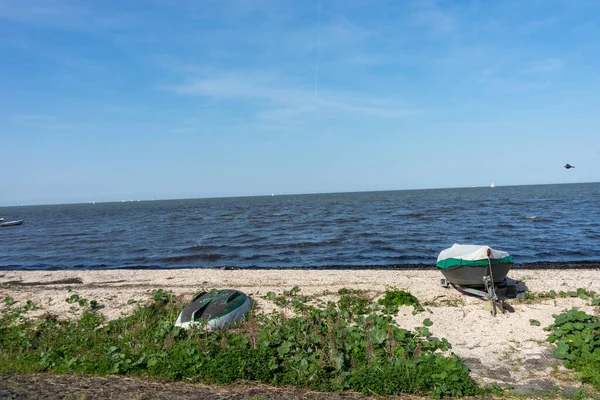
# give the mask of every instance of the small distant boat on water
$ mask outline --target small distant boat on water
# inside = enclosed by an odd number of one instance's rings
[[[0,218],[0,223],[4,221],[4,218]]]
[[[490,186],[492,188],[496,187],[494,186],[496,185],[492,182]]]
[[[4,227],[15,226],[23,224],[24,220],[14,220],[16,221],[11,221],[3,222],[0,223],[0,227]],[[3,221],[3,219],[1,220]]]

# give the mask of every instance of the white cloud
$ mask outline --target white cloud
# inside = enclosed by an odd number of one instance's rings
[[[57,116],[45,114],[19,114],[15,116],[18,120],[31,122],[31,121],[35,122],[36,121],[55,121],[59,118]]]
[[[8,20],[17,23],[41,27],[88,32],[98,30],[115,30],[132,27],[135,18],[135,14],[124,12],[109,12],[98,7],[94,8],[89,4],[74,0],[55,0],[51,2],[44,0],[30,0],[26,2],[19,0],[0,0],[0,20]]]
[[[531,73],[533,74],[538,73],[542,73],[553,72],[559,70],[563,67],[564,63],[562,59],[558,58],[547,58],[533,63],[523,70],[524,73]]]
[[[184,83],[169,88],[179,94],[195,95],[225,100],[251,100],[283,104],[298,104],[312,100],[310,94],[305,91],[284,84],[282,80],[277,73],[269,72],[254,72],[241,71],[237,72],[219,73],[202,78],[190,80]]]
[[[434,1],[427,1],[421,0],[414,3],[416,5],[416,9],[411,19],[415,24],[427,27],[435,34],[440,35],[445,35],[456,32],[458,28],[456,19],[450,11],[444,9]]]
[[[70,130],[75,128],[75,126],[71,124],[63,122],[60,118],[54,115],[42,114],[20,114],[15,116],[15,119],[21,124],[28,127],[49,130]]]
[[[271,121],[280,120],[299,120],[317,112],[340,113],[356,113],[369,116],[383,118],[399,118],[414,114],[418,111],[404,108],[398,100],[381,96],[370,96],[358,93],[326,89],[315,92],[313,83],[295,81],[276,72],[266,71],[230,71],[208,74],[201,78],[192,79],[180,84],[168,87],[167,89],[181,95],[189,95],[224,101],[240,101],[259,106],[260,110],[256,114],[258,119]]]

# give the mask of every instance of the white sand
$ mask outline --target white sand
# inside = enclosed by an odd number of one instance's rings
[[[238,289],[252,296],[261,311],[270,312],[276,306],[264,296],[271,290],[279,294],[296,286],[300,287],[301,293],[327,300],[341,288],[362,289],[375,298],[380,297],[389,286],[408,290],[427,306],[425,311],[412,315],[413,307],[401,307],[396,319],[400,326],[410,329],[420,326],[426,317],[434,323],[430,330],[434,336],[446,338],[453,346],[452,351],[468,361],[474,377],[487,382],[493,381],[519,384],[549,380],[574,386],[571,372],[564,369],[551,355],[552,346],[544,341],[548,334],[542,328],[553,322],[553,315],[574,307],[596,315],[597,310],[586,301],[578,298],[561,298],[528,304],[511,301],[514,312],[492,316],[479,299],[462,295],[453,288],[445,289],[439,285],[441,275],[438,271],[332,270],[236,270],[186,269],[182,270],[114,270],[92,271],[0,271],[0,302],[8,295],[22,304],[29,299],[44,309],[32,312],[33,317],[48,312],[68,317],[80,313],[77,306],[74,311],[65,299],[74,293],[90,300],[94,299],[104,307],[101,311],[110,319],[133,312],[136,305],[130,301],[148,301],[153,289],[171,290],[174,295],[188,299],[200,289],[225,288]],[[512,270],[508,276],[521,282],[531,291],[564,291],[586,288],[600,293],[600,270]],[[81,284],[47,284],[50,282],[78,278]],[[541,326],[531,326],[530,319],[540,320]],[[30,287],[21,284],[36,283]],[[8,282],[18,282],[22,285],[12,284]],[[0,307],[6,307],[2,301]]]

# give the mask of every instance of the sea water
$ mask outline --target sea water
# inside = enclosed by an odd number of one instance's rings
[[[141,268],[200,268],[221,266],[272,268],[347,266],[382,266],[409,267],[416,264],[433,265],[440,251],[455,243],[488,245],[509,252],[517,263],[600,260],[600,183],[392,191],[199,199],[10,207],[0,207],[0,216],[6,220],[25,219],[22,226],[0,228],[0,269]]]

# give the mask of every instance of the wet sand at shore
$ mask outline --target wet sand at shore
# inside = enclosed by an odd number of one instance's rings
[[[552,355],[553,346],[545,341],[547,334],[542,328],[553,323],[553,316],[574,307],[591,314],[597,314],[596,308],[590,305],[590,301],[575,297],[559,298],[530,302],[510,300],[511,311],[493,317],[484,301],[478,298],[464,295],[452,288],[443,288],[440,284],[441,272],[434,270],[274,270],[171,269],[163,270],[27,271],[0,271],[0,298],[11,297],[20,305],[30,300],[43,308],[29,313],[32,318],[47,312],[67,318],[78,315],[80,311],[71,309],[72,305],[64,300],[74,293],[89,300],[95,300],[103,307],[100,311],[108,318],[115,318],[132,313],[138,302],[149,301],[154,289],[169,290],[186,301],[201,289],[238,289],[250,295],[256,302],[258,311],[267,313],[277,308],[266,296],[267,292],[272,291],[279,294],[296,286],[306,295],[324,300],[335,300],[340,288],[359,289],[375,299],[383,295],[386,289],[392,287],[410,291],[424,306],[425,310],[413,315],[413,307],[402,307],[395,318],[399,326],[412,330],[428,318],[434,323],[430,330],[433,336],[447,339],[452,345],[452,351],[464,359],[471,369],[473,378],[483,383],[506,383],[524,391],[549,390],[558,387],[577,387],[573,372],[565,369]],[[509,277],[520,293],[526,292],[571,291],[580,288],[600,293],[600,269],[522,269],[509,272]],[[531,319],[541,322],[540,326],[531,325]]]

